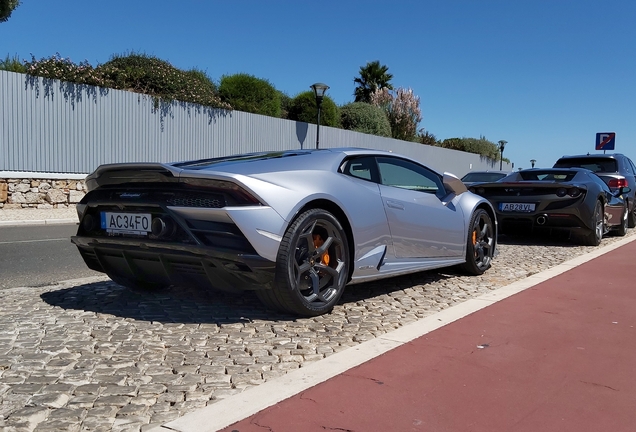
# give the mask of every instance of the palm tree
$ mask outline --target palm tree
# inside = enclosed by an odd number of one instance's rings
[[[360,67],[359,77],[354,78],[354,82],[358,85],[355,89],[354,94],[355,98],[355,102],[364,102],[369,103],[371,94],[378,89],[385,88],[390,90],[394,88],[390,83],[390,81],[394,76],[388,72],[388,67],[384,65],[380,65],[380,61],[374,61],[366,63],[366,66]]]
[[[20,0],[0,0],[0,23],[8,20],[12,13],[14,9],[20,5]]]

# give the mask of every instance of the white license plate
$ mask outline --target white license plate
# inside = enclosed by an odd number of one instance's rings
[[[110,233],[145,235],[151,231],[151,224],[152,218],[151,214],[130,213],[101,212],[101,228]]]
[[[535,203],[500,203],[500,211],[505,212],[531,212],[535,211]]]

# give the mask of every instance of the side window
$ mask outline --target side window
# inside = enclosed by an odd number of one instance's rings
[[[636,166],[635,168],[634,164],[631,159],[627,158],[628,163],[632,171],[632,174],[635,175],[636,175]]]
[[[376,181],[377,176],[376,171],[375,158],[371,157],[360,157],[356,158],[350,159],[344,163],[341,169],[341,172],[347,175],[361,179],[371,181]]]
[[[377,158],[381,184],[394,187],[439,195],[444,193],[444,187],[439,175],[418,164],[403,159],[386,157]]]
[[[626,171],[631,175],[633,175],[634,171],[633,171],[631,162],[628,158],[624,158],[622,162],[624,163]]]

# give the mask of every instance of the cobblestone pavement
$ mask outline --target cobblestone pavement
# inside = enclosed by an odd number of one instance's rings
[[[512,240],[502,242],[492,268],[481,277],[469,277],[446,271],[431,271],[349,287],[338,306],[329,315],[308,319],[299,319],[266,311],[253,295],[236,296],[192,290],[176,289],[161,293],[139,294],[124,289],[103,277],[79,284],[69,281],[48,287],[6,289],[0,308],[0,429],[8,431],[140,431],[168,421],[286,373],[458,303],[549,268],[595,249],[547,240]],[[612,243],[617,238],[607,237],[601,246]]]

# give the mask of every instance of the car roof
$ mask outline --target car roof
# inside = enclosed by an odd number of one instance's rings
[[[214,158],[180,162],[171,164],[172,166],[188,170],[206,170],[248,175],[266,172],[279,171],[310,170],[319,170],[336,171],[344,158],[348,156],[366,155],[383,156],[396,156],[408,159],[410,158],[387,151],[348,147],[341,148],[305,149],[249,153]]]
[[[494,170],[476,170],[474,171],[470,171],[466,173],[466,175],[471,174],[477,173],[478,174],[486,173],[503,174],[510,174],[511,172],[512,171]]]
[[[560,159],[589,158],[609,158],[624,157],[624,155],[620,153],[602,154],[591,154],[587,153],[589,154],[579,155],[565,155],[560,158]]]
[[[523,172],[544,171],[576,171],[593,172],[590,170],[585,168],[577,167],[547,167],[543,168],[533,168],[523,169],[516,172]]]

